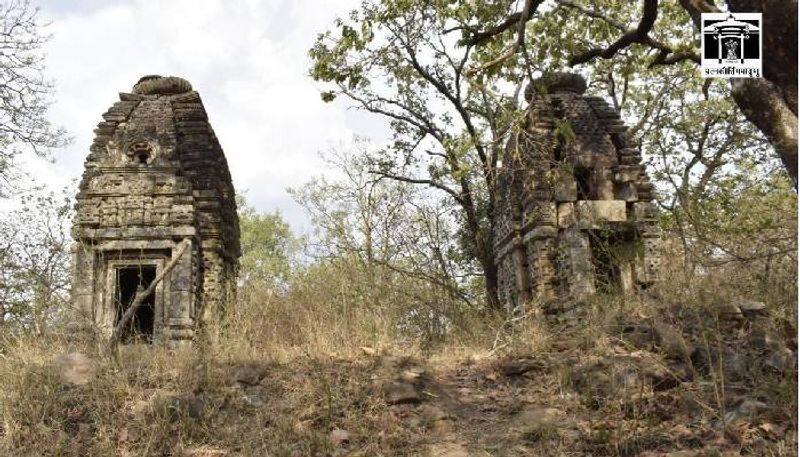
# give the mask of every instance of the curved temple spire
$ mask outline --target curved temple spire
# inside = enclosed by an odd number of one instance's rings
[[[73,271],[73,302],[85,322],[108,334],[123,313],[137,290],[146,289],[149,283],[172,258],[181,240],[188,238],[192,247],[157,287],[123,338],[123,342],[138,340],[176,342],[190,340],[203,316],[223,305],[235,279],[240,249],[235,194],[224,153],[210,125],[200,96],[184,78],[151,75],[141,78],[130,92],[120,94],[119,101],[112,105],[96,128],[77,197],[76,212],[72,233],[75,240]]]

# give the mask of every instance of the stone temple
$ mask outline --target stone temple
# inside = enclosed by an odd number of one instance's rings
[[[660,234],[653,198],[653,186],[646,175],[639,151],[631,141],[617,111],[600,98],[584,95],[587,85],[580,75],[566,73],[550,73],[536,80],[526,90],[528,105],[524,127],[509,142],[504,161],[498,172],[495,210],[498,215],[493,234],[501,302],[513,309],[532,299],[550,303],[577,302],[597,292],[610,291],[630,291],[651,285],[658,277]]]
[[[162,342],[171,344],[191,340],[203,315],[223,306],[233,288],[240,254],[239,229],[234,190],[225,157],[208,119],[201,98],[186,80],[176,77],[145,76],[105,113],[95,132],[77,197],[76,212],[72,233],[75,243],[73,250],[73,304],[83,322],[109,336],[138,291],[144,291],[176,257],[175,265],[155,287],[121,335],[122,342]],[[185,244],[190,247],[179,251],[178,246]]]

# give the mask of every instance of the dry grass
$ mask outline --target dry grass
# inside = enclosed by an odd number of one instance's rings
[[[668,283],[652,293],[658,298],[602,296],[582,305],[576,317],[560,322],[535,314],[510,318],[486,315],[465,308],[441,307],[429,294],[425,306],[381,288],[331,288],[337,281],[316,276],[288,294],[275,294],[258,287],[242,289],[238,302],[218,325],[209,326],[193,347],[170,350],[160,347],[124,347],[118,361],[100,354],[90,343],[69,343],[56,337],[0,340],[0,456],[181,455],[307,456],[318,455],[434,455],[445,452],[468,455],[651,455],[678,449],[705,449],[701,455],[722,455],[726,452],[779,456],[796,454],[796,368],[783,374],[771,373],[746,343],[754,328],[746,321],[731,323],[718,316],[716,305],[732,297],[718,280]],[[693,367],[695,377],[663,391],[643,382],[649,370],[677,369],[664,347],[636,348],[623,328],[657,321],[674,326],[693,344],[714,347],[736,344],[740,354],[754,357],[741,379],[726,379],[724,370]],[[93,359],[94,373],[87,385],[71,386],[62,382],[54,358],[69,351],[81,351]],[[411,369],[424,372],[414,383],[423,401],[418,405],[388,405],[380,387]],[[778,296],[769,298],[769,323],[791,347],[794,328],[784,329],[793,310]],[[744,398],[764,402],[769,409],[745,420],[724,421]],[[234,374],[242,367],[252,367],[266,376],[257,385],[234,387]],[[409,310],[434,309],[447,320],[430,325],[407,319]],[[508,361],[528,360],[532,365],[522,374],[505,373]],[[330,440],[331,431],[346,430],[350,438],[343,444]],[[558,412],[558,421],[542,421],[541,410]],[[445,418],[430,418],[430,408],[441,409]]]

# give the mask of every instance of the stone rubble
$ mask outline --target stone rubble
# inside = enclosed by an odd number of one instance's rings
[[[566,300],[581,300],[600,290],[633,290],[656,282],[661,258],[657,208],[653,202],[653,186],[646,175],[639,151],[627,132],[618,112],[599,97],[583,95],[587,84],[580,75],[566,73],[548,73],[526,88],[526,98],[529,102],[524,130],[513,137],[509,143],[497,177],[497,191],[494,203],[498,216],[493,232],[500,298],[510,308],[520,307],[532,299],[562,303]]]

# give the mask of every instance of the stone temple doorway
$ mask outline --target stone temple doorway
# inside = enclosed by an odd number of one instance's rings
[[[144,291],[156,277],[156,265],[131,265],[116,268],[116,298],[117,302],[115,322],[115,327],[129,308],[138,292]],[[129,325],[122,330],[122,335],[120,340],[124,343],[133,343],[140,342],[151,343],[154,335],[156,314],[155,293],[151,293],[144,301],[135,313]]]
[[[588,230],[591,252],[591,261],[594,268],[595,290],[604,293],[631,292],[635,289],[633,264],[637,254],[637,245],[634,232],[618,229],[617,231],[603,230]]]

